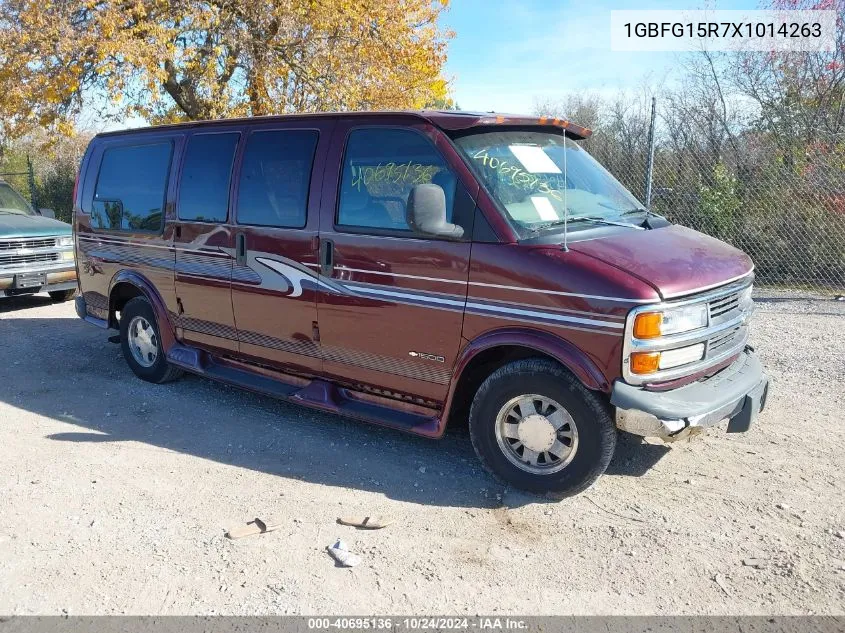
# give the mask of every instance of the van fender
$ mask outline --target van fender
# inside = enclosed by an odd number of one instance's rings
[[[610,385],[596,364],[587,355],[571,342],[548,333],[518,328],[508,328],[487,333],[478,337],[465,346],[455,364],[440,424],[440,433],[445,431],[456,390],[464,371],[473,359],[481,352],[496,347],[520,347],[546,355],[558,361],[578,378],[585,387],[591,390],[609,393]]]
[[[124,269],[116,273],[109,284],[110,320],[111,318],[111,300],[114,287],[122,283],[128,283],[134,286],[145,296],[152,306],[157,320],[163,350],[166,354],[176,342],[174,329],[164,302],[159,293],[148,279],[136,271]]]

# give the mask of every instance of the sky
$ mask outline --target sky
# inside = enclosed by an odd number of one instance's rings
[[[706,3],[701,0],[614,0],[592,0],[588,2],[548,0],[452,0],[442,23],[456,34],[449,44],[446,74],[452,81],[452,96],[463,110],[533,113],[535,97],[557,99],[567,94],[585,92],[608,96],[634,89],[647,78],[657,84],[673,80],[672,68],[677,65],[679,53],[666,52],[611,52],[610,47],[610,11],[624,9],[756,9],[760,4],[755,0],[720,0]]]

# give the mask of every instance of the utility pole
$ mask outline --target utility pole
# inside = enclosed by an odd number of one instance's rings
[[[648,141],[648,153],[645,178],[645,208],[650,210],[651,206],[652,190],[653,169],[655,146],[655,133],[656,111],[656,97],[652,98],[651,118]]]

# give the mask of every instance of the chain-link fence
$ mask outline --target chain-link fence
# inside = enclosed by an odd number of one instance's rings
[[[797,148],[776,144],[770,136],[750,131],[714,146],[705,139],[679,139],[668,134],[657,133],[653,153],[650,208],[674,222],[696,229],[732,244],[749,254],[756,264],[756,284],[841,294],[845,291],[845,136],[820,133]],[[586,148],[641,200],[646,201],[650,155],[649,134],[642,134],[629,147],[619,142],[619,134],[604,133],[599,128],[585,144]]]
[[[36,208],[38,207],[37,191],[36,190],[34,169],[31,161],[27,157],[26,162],[18,165],[8,165],[4,166],[0,165],[0,182],[5,182],[26,199]]]

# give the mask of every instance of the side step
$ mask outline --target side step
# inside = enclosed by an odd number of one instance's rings
[[[440,433],[439,413],[435,410],[414,407],[422,412],[401,410],[371,401],[377,399],[387,402],[386,398],[377,397],[343,388],[329,382],[318,379],[309,380],[262,368],[254,368],[242,362],[219,359],[197,349],[176,343],[167,354],[169,362],[189,372],[261,394],[329,412],[356,418],[368,422],[428,437],[438,437]],[[395,401],[399,407],[406,403]]]

